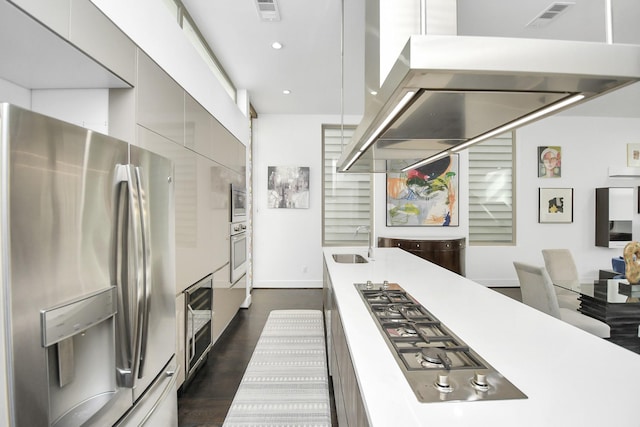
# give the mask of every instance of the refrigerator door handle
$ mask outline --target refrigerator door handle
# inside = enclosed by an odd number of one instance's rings
[[[143,240],[141,227],[140,212],[137,178],[130,165],[118,165],[117,178],[118,189],[116,208],[117,213],[116,242],[116,277],[118,293],[119,321],[118,329],[119,339],[118,363],[117,368],[119,385],[130,388],[134,388],[134,378],[138,369],[138,362],[140,358],[140,332],[142,311],[141,306],[143,298],[141,285],[144,279]],[[134,280],[130,282],[129,257],[130,239],[129,230],[133,231],[131,239],[134,253],[132,259]],[[123,196],[124,191],[126,187],[126,196]]]
[[[138,378],[142,378],[144,370],[148,339],[150,302],[152,291],[151,256],[149,203],[141,175],[142,168],[135,166],[135,171],[139,201],[140,211],[140,221],[142,238],[143,254],[142,258],[143,262],[141,311],[140,338],[140,349],[138,374]]]

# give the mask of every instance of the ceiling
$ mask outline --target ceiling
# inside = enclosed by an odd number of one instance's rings
[[[317,0],[312,2],[296,0],[275,0],[281,16],[280,21],[263,21],[259,16],[256,0],[182,0],[185,6],[236,87],[248,90],[252,104],[258,114],[364,114],[364,0]],[[475,35],[605,41],[605,0],[574,0],[568,9],[548,24],[541,27],[526,27],[530,21],[552,4],[552,0],[528,0],[524,2],[509,0],[458,0],[458,31],[460,35]],[[640,88],[635,85],[623,93],[607,95],[606,112],[601,108],[600,99],[589,102],[563,114],[614,115],[640,117],[640,106],[635,102],[626,101],[640,97]],[[614,0],[614,42],[640,43],[640,27],[636,25],[640,12],[637,0]],[[270,44],[275,41],[282,43],[283,49],[273,50]],[[286,89],[292,91],[288,96],[281,92]],[[341,30],[344,15],[344,38]]]
[[[342,9],[341,0],[276,0],[281,16],[280,21],[271,22],[260,20],[255,0],[182,0],[185,6],[235,86],[249,91],[251,102],[258,114],[339,114],[343,105],[341,24]],[[364,0],[349,0],[345,2],[345,22],[348,16],[349,23],[345,25],[345,54],[344,114],[363,114],[364,62]],[[279,50],[274,50],[270,45],[277,40],[284,46]],[[288,96],[281,92],[286,89],[292,91]]]

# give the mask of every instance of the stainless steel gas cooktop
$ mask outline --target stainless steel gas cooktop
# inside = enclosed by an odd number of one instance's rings
[[[379,284],[368,282],[355,284],[361,296],[393,354],[399,366],[420,402],[526,399],[524,394],[455,335],[399,285],[386,282]]]

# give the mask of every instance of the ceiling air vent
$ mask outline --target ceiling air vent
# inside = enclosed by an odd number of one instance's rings
[[[575,2],[554,2],[546,8],[527,24],[526,27],[539,28],[547,25],[563,13],[571,6],[575,4]]]
[[[280,21],[280,15],[278,6],[275,0],[256,0],[256,4],[259,16],[261,20],[266,21]]]

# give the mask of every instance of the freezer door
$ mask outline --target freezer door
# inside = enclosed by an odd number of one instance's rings
[[[174,356],[164,369],[159,377],[150,386],[144,395],[127,415],[114,426],[116,427],[139,427],[143,426],[152,427],[174,427],[178,425],[177,412],[176,361]]]
[[[97,133],[7,104],[0,104],[3,167],[2,172],[2,237],[7,240],[9,253],[3,251],[4,261],[8,263],[2,283],[10,305],[1,311],[7,315],[10,344],[8,348],[11,418],[14,426],[43,426],[52,424],[77,410],[79,405],[97,396],[108,397],[104,406],[128,408],[132,404],[130,391],[117,387],[115,374],[112,320],[104,320],[85,330],[79,325],[78,333],[58,342],[43,338],[46,329],[41,324],[41,314],[109,289],[112,285],[111,268],[113,242],[114,204],[113,197],[117,164],[127,163],[127,144]],[[70,309],[68,319],[76,318]]]
[[[145,255],[144,267],[145,273],[141,299],[142,310],[139,316],[140,323],[139,360],[139,367],[134,373],[134,401],[138,400],[175,353],[175,268],[173,196],[173,175],[172,164],[168,159],[131,145],[130,150],[130,161],[134,168],[140,185],[140,209],[143,222],[143,251]]]

